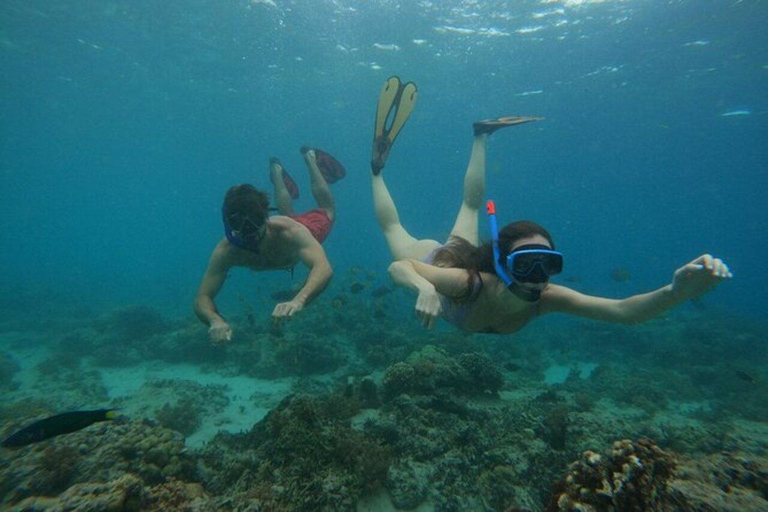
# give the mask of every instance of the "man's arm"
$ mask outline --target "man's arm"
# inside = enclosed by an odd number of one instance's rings
[[[221,242],[213,251],[196,296],[194,308],[196,314],[202,322],[210,326],[209,332],[214,343],[231,339],[232,333],[226,321],[219,313],[215,304],[214,299],[222,287],[227,275],[229,267],[226,263],[225,251]]]
[[[551,285],[543,294],[542,312],[563,312],[603,321],[632,324],[647,321],[684,302],[706,293],[723,280],[733,277],[728,268],[721,260],[708,255],[703,255],[675,271],[672,283],[652,292],[641,294],[618,300],[585,295],[563,286]]]
[[[332,269],[324,250],[318,241],[305,229],[291,231],[289,240],[297,245],[299,258],[309,269],[309,275],[303,286],[291,301],[277,304],[272,314],[274,319],[290,318],[323,291],[328,284],[332,276]]]

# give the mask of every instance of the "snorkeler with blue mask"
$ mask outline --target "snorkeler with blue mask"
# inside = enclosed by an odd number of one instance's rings
[[[621,299],[590,296],[550,281],[563,271],[563,255],[555,249],[552,236],[540,225],[531,221],[515,221],[499,229],[493,203],[487,205],[493,240],[481,243],[479,235],[479,215],[484,203],[487,141],[497,130],[543,120],[539,117],[501,117],[474,122],[472,150],[465,174],[461,206],[449,236],[444,242],[413,237],[402,225],[396,206],[384,181],[386,158],[375,159],[371,174],[374,209],[392,257],[389,273],[395,283],[417,294],[415,312],[421,324],[431,330],[439,317],[465,331],[502,334],[515,332],[537,317],[548,313],[561,312],[609,322],[636,323],[651,319],[683,302],[703,295],[733,275],[721,259],[705,253],[676,270],[670,283],[654,291]],[[374,154],[380,147],[379,127],[383,125],[385,107],[403,96],[394,93],[391,85],[400,83],[391,79],[383,87],[378,104],[374,137]],[[394,125],[399,133],[415,105],[411,100],[400,121]],[[393,137],[389,137],[384,156],[391,160]]]

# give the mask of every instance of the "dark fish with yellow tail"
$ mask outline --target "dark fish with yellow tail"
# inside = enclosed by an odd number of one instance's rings
[[[35,422],[11,435],[2,442],[2,446],[6,448],[20,447],[39,442],[60,435],[74,432],[96,423],[115,419],[119,413],[116,409],[97,409],[99,410],[76,411],[59,414]]]

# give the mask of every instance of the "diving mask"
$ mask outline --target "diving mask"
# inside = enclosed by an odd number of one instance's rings
[[[266,225],[265,221],[260,222],[250,216],[236,213],[228,215],[223,209],[222,211],[226,238],[234,245],[246,249],[257,251],[258,246],[264,236]]]
[[[547,282],[548,278],[562,272],[563,260],[562,253],[553,250],[546,246],[538,244],[528,244],[520,247],[508,255],[503,266],[499,245],[499,234],[494,201],[488,201],[486,206],[490,224],[492,240],[494,267],[498,276],[511,292],[523,300],[534,303],[540,299],[541,290],[524,287],[522,283],[538,284]]]

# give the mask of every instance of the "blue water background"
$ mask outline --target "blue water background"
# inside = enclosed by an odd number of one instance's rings
[[[474,120],[503,115],[541,115],[546,121],[500,131],[491,138],[488,159],[488,196],[496,200],[501,222],[534,218],[549,228],[566,257],[565,283],[588,293],[620,297],[666,285],[679,265],[707,251],[725,258],[736,277],[704,300],[706,305],[762,318],[768,304],[768,273],[765,269],[768,177],[768,70],[765,2],[758,0],[633,1],[604,3],[319,1],[71,1],[5,0],[0,8],[0,166],[0,282],[6,313],[43,306],[150,304],[178,314],[190,314],[194,294],[212,248],[222,235],[220,210],[223,194],[232,183],[249,182],[268,189],[267,159],[279,156],[304,190],[298,208],[313,207],[299,147],[308,143],[330,151],[347,166],[348,177],[333,187],[339,216],[326,248],[341,283],[353,264],[384,274],[390,257],[373,215],[368,164],[375,102],[382,83],[393,73],[418,84],[420,96],[415,111],[392,151],[385,175],[406,227],[417,237],[446,238],[459,205]],[[288,273],[256,274],[236,270],[219,298],[226,312],[242,295],[271,307],[263,291],[292,285]],[[608,274],[617,265],[630,269],[632,280],[617,284]],[[750,114],[722,116],[742,109]]]

